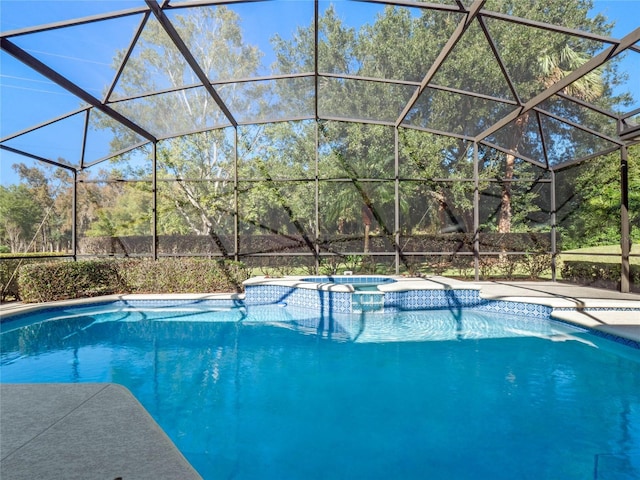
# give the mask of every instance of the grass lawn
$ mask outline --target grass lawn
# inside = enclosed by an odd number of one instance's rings
[[[585,261],[604,263],[620,263],[621,248],[620,245],[610,245],[608,246],[589,247],[585,248],[563,251],[560,257],[564,260]],[[631,254],[634,255],[640,255],[640,245],[636,244],[632,245]],[[630,257],[630,264],[640,265],[640,257]],[[605,254],[616,255],[612,257],[595,255],[593,254]],[[562,254],[570,254],[563,257]]]

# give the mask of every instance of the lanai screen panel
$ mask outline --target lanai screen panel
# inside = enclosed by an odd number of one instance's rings
[[[287,2],[260,2],[235,3],[168,10],[167,15],[194,57],[211,82],[231,82],[241,79],[253,79],[267,75],[313,73],[314,43],[315,32],[314,19],[314,3],[305,1]],[[286,53],[295,47],[295,62]]]
[[[400,128],[399,133],[399,174],[401,180],[473,179],[473,172],[472,143],[464,139],[440,135],[408,128]]]
[[[616,160],[608,155],[562,169],[556,173],[557,209],[557,220],[562,250],[570,250],[586,247],[595,247],[599,245],[612,245],[620,243],[620,221],[618,212],[620,208],[620,176],[616,169],[608,168],[608,163]],[[592,210],[588,216],[583,213],[588,210]]]
[[[0,94],[0,113],[2,117],[0,125],[2,139],[75,112],[86,106],[70,93],[20,62],[12,56],[3,51],[0,55],[3,73]]]
[[[14,138],[5,141],[4,145],[35,156],[70,167],[80,168],[81,163],[84,134],[87,113],[83,111],[59,120],[53,123],[28,132]]]
[[[619,40],[607,37],[599,21],[580,18],[580,2],[522,2],[445,0],[436,2],[284,1],[230,2],[76,2],[47,2],[48,8],[33,14],[33,23],[64,22],[3,35],[2,140],[3,162],[20,163],[17,152],[78,171],[84,212],[77,223],[80,238],[103,231],[122,239],[123,225],[131,225],[132,236],[158,234],[158,253],[150,239],[137,254],[179,254],[210,255],[234,256],[289,255],[304,258],[335,253],[371,254],[406,265],[403,252],[429,263],[428,253],[473,253],[473,234],[482,236],[479,254],[515,252],[512,246],[485,239],[509,230],[498,226],[506,188],[510,196],[511,234],[548,234],[552,227],[552,170],[558,170],[557,191],[570,171],[584,171],[601,152],[615,152],[621,145],[617,124],[623,116],[628,127],[637,121],[637,101],[612,84],[599,94],[591,74],[556,89]],[[620,80],[616,68],[634,82],[640,52],[637,32],[621,63],[601,62],[591,70],[596,77]],[[87,204],[91,192],[101,190],[113,198],[113,204]],[[3,8],[3,32],[31,25],[5,23],[17,12]],[[138,201],[142,212],[125,221],[124,204]],[[282,251],[256,240],[261,234],[285,243]],[[414,239],[435,235],[444,247]],[[144,229],[155,194],[159,206]],[[191,237],[200,237],[192,244],[166,239]],[[613,155],[603,165],[618,165],[619,158]],[[476,144],[479,152],[477,165],[472,152]],[[112,15],[111,7],[129,9]],[[134,181],[120,189],[119,182]]]
[[[116,73],[123,61],[123,55],[132,41],[144,18],[144,14],[134,14],[100,21],[22,35],[14,38],[15,44],[96,98],[103,99],[108,95]]]

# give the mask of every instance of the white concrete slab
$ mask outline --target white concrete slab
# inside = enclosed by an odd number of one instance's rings
[[[201,478],[148,413],[126,388],[114,384],[0,384],[0,478],[7,480],[62,479],[69,480],[104,479],[173,480],[177,479],[194,480]]]

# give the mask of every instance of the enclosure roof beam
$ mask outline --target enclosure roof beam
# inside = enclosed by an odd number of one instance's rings
[[[543,154],[547,169],[552,170],[550,165],[547,146],[542,127],[540,112],[536,111],[536,119],[538,131],[542,148]]]
[[[597,152],[575,159],[557,164],[558,165],[553,166],[549,165],[552,171],[557,172],[562,171],[566,169],[580,164],[586,161],[596,158],[603,157],[612,153],[616,151],[620,150],[621,146],[613,146],[604,150]]]
[[[478,144],[489,147],[495,150],[499,151],[508,155],[512,155],[518,158],[528,162],[536,166],[546,170],[548,169],[546,164],[538,161],[522,154],[498,145],[489,141],[483,140]]]
[[[458,24],[456,28],[439,54],[432,64],[422,81],[420,86],[413,95],[394,124],[396,128],[402,123],[432,79],[451,52],[455,46],[460,40],[467,29],[478,14],[486,0],[474,0],[467,14]]]
[[[64,114],[47,121],[40,123],[36,125],[13,133],[5,137],[0,139],[0,143],[3,143],[15,138],[47,126],[57,122],[71,117],[80,113],[84,112],[91,107],[84,106],[71,112]]]
[[[204,87],[216,103],[233,126],[236,127],[238,123],[229,109],[217,92],[211,84],[206,74],[202,69],[186,45],[169,19],[156,0],[145,0],[145,1],[154,14],[161,25],[181,54],[185,59]]]
[[[29,34],[76,26],[107,20],[115,19],[128,16],[140,14],[148,12],[148,8],[144,7],[138,7],[110,13],[90,16],[76,19],[50,23],[42,25],[13,30],[0,33],[0,38],[6,38]]]
[[[563,92],[557,92],[557,96],[579,105],[594,111],[617,121],[619,116],[613,113],[593,104],[577,98]]]
[[[575,128],[591,135],[596,136],[602,139],[615,144],[622,146],[624,143],[617,139],[592,129],[579,124],[573,121],[560,116],[539,107],[534,107],[533,110],[539,113],[571,126]]]
[[[150,16],[150,12],[147,11],[143,16],[129,45],[111,82],[111,83],[104,96],[104,103],[107,103],[113,92],[129,60]]]
[[[362,3],[370,3],[388,5],[407,7],[443,11],[447,11],[457,13],[466,13],[466,10],[456,6],[452,5],[439,4],[426,2],[407,0],[353,0]]]
[[[30,158],[52,165],[56,167],[62,168],[76,172],[78,169],[72,166],[36,155],[5,145],[0,145],[0,150],[4,150],[26,157]]]
[[[93,166],[115,157],[117,157],[125,154],[136,149],[149,144],[146,140],[138,143],[109,154],[109,155],[97,159],[90,162],[84,163],[82,169],[85,169]]]
[[[544,22],[518,17],[506,14],[485,10],[480,11],[483,18],[492,18],[512,23],[564,34],[602,42],[614,45],[620,42],[616,39],[578,29],[549,24]]]
[[[568,86],[602,65],[631,46],[636,42],[640,40],[640,28],[637,28],[622,39],[619,44],[613,45],[594,57],[572,72],[527,102],[520,108],[515,110],[475,137],[476,141],[480,141],[504,127],[522,115],[530,111],[541,103],[557,93],[562,91]]]
[[[107,105],[102,104],[99,100],[84,90],[19,47],[6,38],[1,38],[0,43],[1,49],[5,51],[34,70],[68,91],[77,97],[101,111],[108,116],[127,127],[136,133],[150,141],[155,142],[156,138],[150,133]]]
[[[640,114],[640,108],[638,108],[634,110],[626,113],[620,116],[620,119],[624,120],[624,119]]]
[[[483,18],[479,15],[478,20],[484,35],[488,42],[491,50],[507,83],[512,94],[518,105],[523,105],[514,83],[506,68],[495,42],[489,31]]]
[[[187,1],[173,2],[170,0],[164,0],[162,7],[164,9],[175,9],[195,7],[219,6],[248,3],[265,3],[273,0],[199,0]]]
[[[398,128],[402,127],[403,128],[420,131],[436,135],[444,136],[454,138],[465,141],[470,142],[474,141],[473,137],[462,134],[453,133],[427,127],[418,126],[402,123]]]

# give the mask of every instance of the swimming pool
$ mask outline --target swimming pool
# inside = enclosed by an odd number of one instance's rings
[[[640,471],[640,351],[594,336],[582,329],[538,317],[515,316],[480,310],[435,309],[428,311],[320,315],[312,310],[278,305],[248,306],[217,302],[120,302],[47,311],[3,323],[0,354],[2,382],[117,382],[130,389],[204,478],[266,478],[325,479],[329,478],[574,479],[593,478],[597,464],[600,478],[637,478]]]

